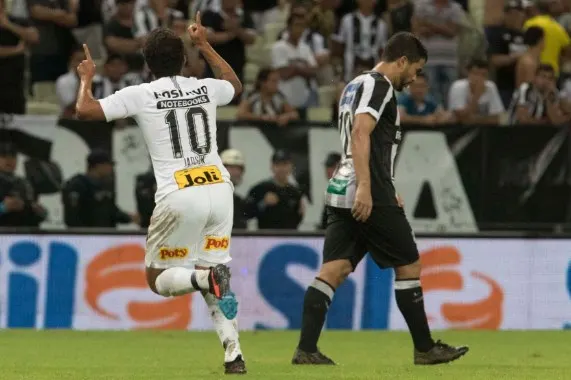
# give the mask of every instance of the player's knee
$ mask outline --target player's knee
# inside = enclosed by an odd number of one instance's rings
[[[395,268],[396,279],[403,279],[420,278],[421,272],[421,264],[419,259],[413,263]]]
[[[335,288],[342,284],[349,275],[353,270],[353,268],[349,260],[336,260],[324,264],[319,273],[318,277],[322,279],[328,283]]]

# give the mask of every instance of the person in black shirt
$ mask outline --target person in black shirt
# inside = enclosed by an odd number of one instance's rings
[[[248,201],[254,209],[254,216],[258,219],[258,229],[297,229],[303,218],[304,212],[303,193],[299,188],[291,184],[289,180],[293,170],[292,158],[289,152],[282,150],[277,150],[272,157],[272,166],[273,178],[261,182],[253,187],[249,192]]]
[[[17,151],[14,145],[8,142],[2,141],[0,144],[0,226],[9,227],[17,227],[21,226],[36,227],[46,218],[47,214],[46,210],[37,202],[37,196],[28,180],[15,175],[17,160]]]
[[[329,181],[332,178],[341,160],[341,154],[333,152],[328,155],[324,164],[325,166],[325,171],[326,177]],[[322,230],[326,229],[327,223],[327,207],[324,207],[322,214],[320,225],[317,228]]]
[[[209,32],[208,39],[220,56],[230,64],[241,81],[243,78],[244,68],[246,61],[245,46],[255,43],[256,35],[252,19],[249,13],[239,9],[237,0],[222,0],[220,12],[206,11],[202,16],[202,24],[207,27]],[[208,65],[209,72],[208,76],[213,76],[212,71]],[[237,103],[238,97],[235,100]]]
[[[523,39],[523,24],[525,17],[523,5],[519,0],[511,0],[505,7],[505,16],[503,25],[495,26],[487,28],[486,33],[488,41],[488,53],[491,65],[496,69],[496,82],[504,107],[508,107],[513,93],[516,87],[515,82],[516,71],[515,71],[517,60],[526,50]]]
[[[143,38],[137,39],[133,35],[134,19],[133,17],[134,11],[135,0],[116,0],[116,12],[114,16],[104,27],[104,44],[109,55],[118,54],[124,56],[127,62],[130,71],[137,72],[142,71],[144,64],[144,60],[141,53],[141,49],[143,42]]]
[[[235,187],[239,185],[242,181],[245,168],[244,158],[241,152],[235,149],[228,149],[223,151],[220,156],[223,164],[230,174],[231,180]],[[255,211],[254,212],[247,201],[234,192],[234,203],[233,224],[233,228],[238,229],[246,229],[248,220],[250,219]]]
[[[113,161],[107,152],[96,150],[89,154],[87,161],[88,168],[86,174],[78,174],[67,181],[62,191],[62,201],[64,208],[64,218],[66,226],[71,227],[116,227],[117,224],[138,223],[139,219],[137,215],[130,215],[120,210],[116,204],[113,177]]]
[[[0,0],[0,110],[0,114],[4,113],[9,114],[25,114],[26,110],[26,101],[24,87],[24,75],[26,67],[26,55],[25,57],[26,44],[34,44],[39,42],[39,35],[37,29],[31,26],[29,20],[16,18],[8,16],[5,10],[4,0]]]
[[[402,32],[396,34],[388,41],[380,62],[370,71],[358,76],[346,86],[339,104],[340,129],[343,151],[339,168],[329,182],[326,201],[329,215],[323,251],[323,264],[319,273],[306,292],[303,307],[302,327],[299,343],[292,360],[292,364],[335,364],[318,350],[317,343],[324,324],[327,311],[336,290],[368,252],[380,268],[392,267],[395,272],[395,301],[409,328],[414,345],[414,363],[422,365],[446,363],[459,358],[468,351],[467,347],[453,347],[432,339],[424,307],[420,276],[421,268],[418,251],[412,231],[396,194],[393,182],[395,157],[401,138],[401,131],[395,94],[414,81],[428,59],[426,49],[417,37],[410,33]]]

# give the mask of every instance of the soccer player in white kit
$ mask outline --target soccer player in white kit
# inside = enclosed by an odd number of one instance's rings
[[[189,27],[189,34],[193,43],[201,52],[218,79],[199,79],[180,76],[186,58],[183,41],[168,29],[160,28],[150,33],[144,48],[145,60],[155,78],[153,82],[125,88],[102,100],[94,100],[91,91],[92,80],[95,73],[95,66],[85,45],[86,58],[77,69],[81,80],[76,107],[78,118],[109,121],[133,117],[142,130],[150,154],[157,183],[156,204],[148,231],[145,261],[148,285],[155,293],[167,297],[201,291],[208,306],[210,315],[225,351],[225,373],[245,373],[246,369],[239,343],[236,318],[238,301],[230,290],[230,271],[226,265],[231,259],[229,254],[233,216],[233,187],[230,177],[219,156],[216,138],[216,108],[227,104],[242,91],[242,84],[230,66],[218,55],[207,41],[206,32],[197,13],[196,23]]]

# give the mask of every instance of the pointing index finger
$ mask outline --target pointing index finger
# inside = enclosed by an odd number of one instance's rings
[[[195,22],[197,25],[201,25],[201,15],[199,10],[196,15],[196,19]]]
[[[86,57],[87,60],[92,61],[92,58],[88,47],[87,44],[83,44],[84,53]]]

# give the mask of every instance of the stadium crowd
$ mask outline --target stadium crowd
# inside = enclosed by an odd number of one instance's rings
[[[299,120],[329,122],[336,120],[336,104],[343,86],[359,72],[370,69],[379,58],[389,36],[400,31],[411,31],[420,36],[428,51],[429,59],[424,72],[398,99],[402,122],[427,125],[462,124],[518,125],[523,124],[560,125],[571,121],[571,0],[318,0],[0,0],[0,114],[49,114],[74,119],[78,79],[75,69],[84,56],[80,45],[87,42],[100,71],[93,85],[94,97],[103,98],[126,86],[151,80],[140,51],[149,32],[159,26],[168,26],[187,42],[187,62],[183,75],[201,78],[212,76],[211,70],[186,38],[186,27],[199,9],[202,13],[202,21],[209,31],[209,40],[222,57],[228,61],[245,84],[244,94],[218,114],[222,119],[260,121],[282,127]],[[69,180],[64,187],[64,203],[78,207],[77,193],[82,186],[95,198],[108,199],[108,214],[99,221],[77,221],[77,210],[69,209],[68,225],[113,226],[120,222],[136,222],[145,227],[148,223],[150,203],[139,209],[139,215],[129,215],[115,208],[112,191],[93,188],[93,178],[106,178],[111,160],[102,152],[93,152],[88,163],[89,170],[95,168],[97,174]],[[254,203],[235,202],[244,209],[237,214],[258,218],[262,227],[266,205],[274,206],[280,198],[297,198],[286,219],[266,220],[272,228],[286,225],[295,228],[303,214],[303,203],[298,198],[298,190],[277,188],[263,182],[250,193]],[[5,218],[11,211],[29,210],[24,225],[35,225],[45,216],[30,189],[20,183],[21,196],[1,189],[0,225],[16,225]],[[153,180],[151,172],[140,175],[137,185],[141,187],[138,202],[152,201]],[[276,152],[272,161],[276,178],[292,170],[288,152]],[[1,142],[0,177],[9,175],[13,150],[9,143]],[[226,155],[226,165],[240,171],[239,152],[232,151]],[[95,197],[101,191],[108,195]]]

